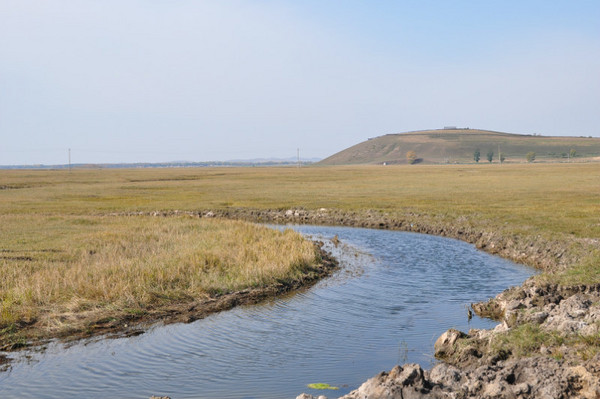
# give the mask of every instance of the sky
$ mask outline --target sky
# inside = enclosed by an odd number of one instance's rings
[[[299,148],[301,157],[323,158],[372,137],[392,133],[455,126],[554,136],[600,136],[600,1],[563,1],[535,0],[471,1],[239,0],[0,0],[0,165],[67,163],[69,147],[73,163],[192,161],[295,157]]]

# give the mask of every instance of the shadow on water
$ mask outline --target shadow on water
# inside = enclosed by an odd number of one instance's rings
[[[302,292],[251,306],[236,308],[189,324],[157,325],[141,336],[111,340],[96,340],[67,347],[52,343],[44,353],[30,352],[0,376],[0,397],[5,398],[76,398],[83,397],[146,398],[152,395],[168,395],[174,398],[293,398],[301,392],[323,393],[306,388],[309,383],[326,383],[340,388],[334,395],[346,394],[368,378],[399,363],[416,362],[426,367],[432,364],[433,343],[440,334],[450,327],[461,329],[494,327],[494,322],[478,318],[468,319],[465,305],[494,295],[511,285],[519,284],[533,274],[533,270],[477,250],[471,245],[452,239],[393,231],[321,226],[289,226],[305,234],[328,243],[328,247],[340,261],[342,268],[333,276]],[[331,240],[335,236],[340,239],[336,246]]]

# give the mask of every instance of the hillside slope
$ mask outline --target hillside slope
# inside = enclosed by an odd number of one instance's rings
[[[475,129],[440,129],[438,130],[428,130],[386,135],[373,138],[339,152],[319,162],[320,165],[365,164],[390,164],[407,163],[406,155],[407,151],[415,151],[419,162],[430,163],[465,163],[474,162],[473,157],[476,148],[480,151],[480,162],[487,162],[487,152],[492,150],[494,163],[498,161],[498,150],[504,154],[507,162],[524,162],[529,151],[535,152],[537,161],[558,161],[567,160],[571,149],[576,151],[576,159],[587,159],[600,157],[600,138],[532,136]]]

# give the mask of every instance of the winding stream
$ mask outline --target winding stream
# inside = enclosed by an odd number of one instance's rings
[[[241,307],[188,324],[158,325],[138,337],[83,342],[67,348],[60,344],[51,344],[44,353],[29,353],[14,363],[9,371],[0,374],[0,398],[147,398],[152,395],[170,395],[173,399],[194,398],[293,398],[302,392],[336,397],[356,388],[368,378],[399,363],[416,362],[427,368],[432,364],[433,343],[440,334],[452,326],[461,330],[493,327],[495,323],[475,317],[468,323],[465,305],[494,295],[511,285],[519,284],[533,274],[533,270],[477,250],[471,245],[452,239],[402,232],[339,227],[293,226],[297,231],[326,241],[337,234],[342,244],[329,247],[343,266],[334,276],[303,292],[252,306]],[[340,387],[339,391],[313,391],[306,384],[320,382]]]

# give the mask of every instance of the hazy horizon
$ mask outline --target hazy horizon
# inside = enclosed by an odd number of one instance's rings
[[[85,166],[90,165],[94,166],[111,165],[148,165],[193,164],[224,164],[228,166],[236,164],[254,164],[258,165],[263,164],[277,163],[294,165],[298,162],[297,158],[291,157],[286,158],[260,158],[238,159],[214,160],[205,160],[201,161],[187,160],[170,160],[147,162],[142,161],[126,162],[100,162],[96,163],[88,162],[82,162],[72,163],[73,166]],[[67,154],[67,162],[60,162],[52,164],[0,164],[0,168],[8,169],[33,168],[69,167],[68,158]],[[324,158],[310,158],[300,157],[300,162],[305,163],[318,162]]]
[[[600,3],[592,1],[468,2],[415,1],[366,3],[357,1],[225,1],[79,1],[3,0],[0,9],[0,165],[67,164],[69,147],[72,151],[72,163],[111,163],[166,162],[179,159],[195,162],[240,159],[295,157],[298,147],[302,158],[323,158],[372,137],[392,133],[457,126],[516,133],[555,136],[600,136],[600,112]]]

